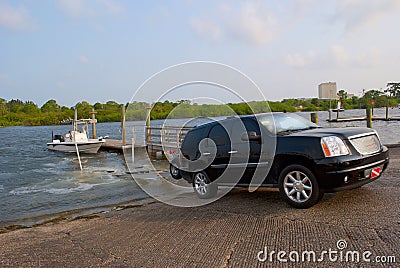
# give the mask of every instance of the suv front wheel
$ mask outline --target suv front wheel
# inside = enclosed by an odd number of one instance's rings
[[[203,171],[199,172],[194,173],[193,178],[193,187],[195,192],[199,198],[204,199],[208,199],[213,197],[217,195],[218,187],[216,183],[212,183],[210,180],[208,175]]]
[[[296,208],[308,208],[316,204],[323,197],[323,192],[319,188],[318,183],[313,173],[309,169],[304,166],[295,164],[296,165],[290,165],[283,169],[279,177],[278,183],[280,192],[283,198],[287,203]]]

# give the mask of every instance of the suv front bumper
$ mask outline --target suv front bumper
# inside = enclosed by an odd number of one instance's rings
[[[373,181],[380,177],[383,172],[387,167],[389,162],[389,155],[388,150],[384,145],[382,150],[378,153],[368,156],[354,155],[326,158],[316,161],[315,174],[320,187],[326,192],[333,192],[356,188]],[[378,167],[380,167],[380,171],[378,175],[376,172],[372,175],[374,169],[379,171]]]

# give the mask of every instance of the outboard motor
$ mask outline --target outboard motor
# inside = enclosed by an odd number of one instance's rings
[[[65,140],[63,136],[61,135],[54,135],[54,140],[59,140],[60,142],[64,142]]]

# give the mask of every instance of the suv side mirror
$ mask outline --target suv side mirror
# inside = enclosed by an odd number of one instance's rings
[[[259,135],[254,131],[248,131],[250,132],[246,132],[242,134],[241,139],[243,141],[257,141],[261,140],[261,136]]]

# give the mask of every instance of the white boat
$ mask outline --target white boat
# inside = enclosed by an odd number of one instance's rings
[[[52,135],[52,142],[47,143],[47,149],[51,150],[69,153],[77,153],[78,149],[80,153],[97,153],[103,143],[105,143],[105,140],[101,138],[97,139],[88,139],[88,123],[96,123],[97,119],[84,119],[78,120],[74,119],[73,124],[73,130],[69,131],[65,136],[59,135]],[[79,124],[85,124],[81,130],[77,129]]]

